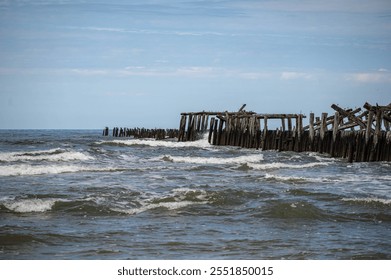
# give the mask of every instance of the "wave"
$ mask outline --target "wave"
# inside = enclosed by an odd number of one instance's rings
[[[169,139],[164,140],[148,139],[136,139],[132,138],[132,139],[101,141],[102,142],[95,142],[95,144],[102,145],[108,145],[131,146],[147,146],[156,147],[179,148],[187,148],[191,147],[205,149],[209,150],[217,147],[212,145],[208,141],[208,133],[205,133],[200,140],[192,141],[179,142],[175,140]]]
[[[51,149],[49,150],[43,150],[23,152],[6,152],[0,153],[0,162],[5,162],[26,161],[85,161],[95,159],[90,156],[80,152],[64,150],[65,149]]]
[[[308,202],[303,201],[295,202],[291,202],[275,201],[270,205],[265,207],[261,216],[264,217],[282,219],[307,219],[312,220],[325,219],[329,218],[327,214],[323,210]]]
[[[170,140],[165,140],[143,139],[138,139],[118,140],[104,141],[100,142],[96,142],[96,144],[103,145],[108,145],[131,146],[147,146],[156,147],[179,148],[185,148],[192,147],[204,149],[209,149],[213,147],[213,146],[209,144],[207,138],[203,138],[196,141],[178,142]]]
[[[43,199],[37,198],[34,199],[26,199],[14,201],[3,202],[3,206],[9,210],[18,213],[41,212],[45,212],[51,210],[55,203],[60,200],[52,198]]]
[[[326,162],[315,162],[303,164],[290,164],[278,162],[275,162],[271,163],[266,163],[262,164],[254,163],[248,163],[248,167],[258,170],[280,169],[286,168],[287,169],[301,169],[317,167],[322,166],[327,166],[330,164]]]
[[[258,162],[263,160],[263,155],[261,154],[257,154],[255,155],[247,155],[235,157],[197,157],[183,156],[179,156],[165,155],[162,157],[155,158],[155,159],[167,161],[184,163],[205,164],[247,164],[253,162]]]
[[[119,207],[110,208],[112,210],[121,213],[125,214],[134,215],[147,211],[160,208],[164,208],[168,210],[175,210],[183,208],[194,205],[201,205],[209,203],[209,197],[206,191],[197,189],[194,190],[189,188],[178,188],[173,190],[172,189],[172,193],[162,196],[158,196],[147,199],[139,202],[141,206],[133,208]]]
[[[295,176],[282,176],[266,173],[264,178],[267,180],[276,181],[288,182],[299,183],[313,182],[314,181],[319,182],[318,179],[312,178],[301,177]]]
[[[74,165],[38,165],[21,164],[17,165],[2,166],[0,169],[0,176],[21,176],[34,175],[57,174],[67,173],[88,172],[119,172],[131,170],[138,171],[144,171],[139,169],[134,169],[114,167],[106,167],[102,168],[94,166]]]
[[[342,201],[349,202],[351,202],[361,204],[371,204],[391,206],[391,199],[387,199],[372,197],[367,197],[365,198],[342,198]]]

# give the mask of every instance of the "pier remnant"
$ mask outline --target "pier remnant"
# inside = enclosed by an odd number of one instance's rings
[[[391,104],[385,106],[373,105],[364,103],[365,112],[361,108],[353,109],[344,109],[335,104],[330,105],[335,111],[334,115],[329,116],[323,112],[320,118],[311,113],[308,125],[303,126],[303,119],[307,117],[302,114],[260,114],[250,111],[244,111],[244,104],[237,112],[195,112],[181,113],[181,119],[179,128],[178,141],[195,141],[200,135],[208,132],[208,142],[213,145],[227,145],[268,150],[327,153],[334,157],[347,158],[349,162],[370,161],[391,161]],[[269,130],[268,120],[278,119],[282,122],[280,128]],[[207,121],[210,117],[209,127]],[[294,127],[291,122],[295,121]]]

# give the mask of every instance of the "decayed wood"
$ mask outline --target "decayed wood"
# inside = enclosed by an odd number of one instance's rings
[[[331,108],[332,108],[338,112],[340,114],[346,117],[353,122],[356,122],[362,129],[366,129],[366,125],[361,119],[357,117],[352,113],[350,113],[346,111],[338,106],[334,104],[332,104]]]
[[[259,114],[252,112],[247,112],[240,108],[238,112],[208,112],[182,113],[178,140],[192,141],[196,139],[197,132],[207,131],[209,116],[211,116],[208,141],[214,145],[230,145],[251,148],[273,149],[281,151],[313,151],[321,153],[328,153],[333,156],[347,158],[348,161],[366,161],[391,160],[391,133],[390,129],[391,123],[391,106],[377,106],[365,105],[369,110],[361,112],[361,108],[354,109],[343,109],[333,103],[332,108],[337,112],[329,117],[327,113],[323,113],[320,118],[311,113],[308,126],[303,126],[304,114]],[[268,119],[281,119],[281,129],[269,130]],[[295,120],[295,126],[292,126],[292,119]],[[387,131],[382,131],[383,125]],[[261,128],[261,119],[264,126]],[[181,138],[186,130],[185,136]]]
[[[314,131],[315,133],[314,128],[314,113],[310,113],[309,124],[309,133],[310,141],[312,142],[314,139],[314,134],[315,136]]]

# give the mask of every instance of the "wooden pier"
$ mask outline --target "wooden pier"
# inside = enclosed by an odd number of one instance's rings
[[[367,102],[364,106],[364,112],[361,108],[355,109],[344,109],[334,104],[330,107],[335,110],[335,114],[330,116],[326,113],[322,113],[321,117],[315,117],[312,112],[309,116],[309,122],[308,126],[303,126],[303,119],[307,117],[302,114],[261,114],[244,111],[245,104],[236,112],[198,112],[182,113],[178,133],[178,141],[193,141],[208,133],[208,142],[213,145],[222,145],[239,146],[245,148],[253,148],[265,150],[291,151],[300,152],[309,151],[329,154],[334,157],[347,158],[349,162],[378,161],[391,161],[391,104],[384,106],[373,106]],[[278,128],[271,130],[268,126],[268,120],[279,119],[282,125]]]

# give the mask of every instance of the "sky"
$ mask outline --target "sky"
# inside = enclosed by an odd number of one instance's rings
[[[206,111],[237,111],[243,104],[247,104],[246,109],[260,113],[302,113],[308,116],[313,111],[317,117],[323,112],[334,114],[330,106],[334,103],[344,108],[360,108],[366,102],[382,105],[391,104],[391,1],[387,0],[188,0],[35,0],[0,0],[0,129],[94,129],[118,126],[156,128],[178,128],[181,112]]]

